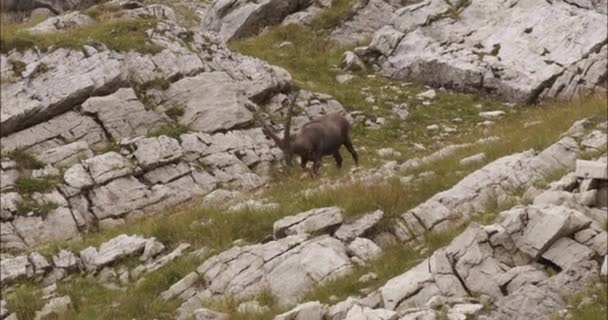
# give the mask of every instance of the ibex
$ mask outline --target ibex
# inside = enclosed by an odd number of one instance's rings
[[[334,157],[338,168],[341,168],[343,159],[339,151],[343,144],[351,154],[357,166],[358,164],[358,155],[353,146],[350,137],[350,132],[351,126],[345,117],[339,114],[335,113],[324,115],[305,124],[297,135],[291,135],[290,132],[294,106],[299,93],[299,90],[292,99],[288,109],[284,127],[284,134],[283,139],[279,138],[268,124],[261,120],[258,113],[258,118],[263,128],[264,133],[276,142],[277,146],[282,150],[288,165],[291,166],[294,153],[301,157],[301,166],[304,170],[309,160],[313,162],[313,174],[317,174],[321,165],[322,156],[331,155]]]

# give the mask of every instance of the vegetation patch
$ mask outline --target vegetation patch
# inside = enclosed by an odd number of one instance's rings
[[[170,81],[163,77],[157,77],[153,79],[148,81],[147,81],[140,85],[138,89],[145,92],[146,91],[152,89],[162,90],[166,90],[170,87],[171,83]]]
[[[29,24],[2,25],[0,32],[0,52],[7,53],[14,49],[21,51],[36,47],[42,50],[47,50],[52,47],[59,47],[77,49],[87,45],[94,46],[98,44],[105,44],[109,49],[124,52],[133,50],[144,53],[155,53],[160,51],[159,47],[147,42],[146,30],[155,28],[158,20],[150,18],[140,18],[136,19],[114,19],[99,21],[94,24],[71,29],[61,32],[42,34],[36,34],[28,31]]]
[[[197,258],[190,256],[185,256],[177,259],[166,266],[155,272],[147,274],[139,281],[133,281],[123,290],[111,290],[106,288],[93,278],[78,276],[71,280],[58,283],[58,291],[60,295],[69,295],[75,308],[60,318],[65,320],[80,319],[84,320],[91,319],[174,319],[173,311],[180,305],[181,301],[175,300],[165,302],[158,298],[161,292],[167,289],[197,267],[202,262]]]
[[[157,137],[162,135],[174,138],[180,140],[181,135],[189,132],[191,130],[186,126],[182,125],[178,123],[167,123],[169,124],[164,124],[157,128],[152,130],[148,133],[148,137]]]
[[[7,306],[10,311],[16,313],[18,319],[34,319],[36,312],[42,308],[44,304],[42,300],[42,294],[38,285],[28,282],[18,285],[14,291],[6,296]],[[4,291],[3,296],[4,298]]]
[[[45,167],[45,164],[39,160],[29,152],[23,150],[17,149],[6,154],[7,157],[15,162],[19,171],[33,170],[37,169],[41,169]]]
[[[184,115],[184,109],[181,107],[174,106],[166,110],[165,113],[167,116],[175,121],[180,117]]]
[[[40,201],[33,199],[30,195],[25,195],[21,201],[17,203],[17,214],[24,216],[32,212],[37,215],[45,216],[53,210],[57,209],[60,206],[56,203],[51,201],[44,200]]]
[[[16,179],[15,184],[17,192],[22,195],[32,194],[38,192],[43,193],[48,191],[60,182],[60,177],[55,176],[51,176],[43,178],[35,178],[28,176],[21,176]]]

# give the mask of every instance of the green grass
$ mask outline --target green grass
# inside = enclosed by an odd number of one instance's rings
[[[19,176],[15,182],[16,189],[19,194],[24,195],[28,195],[37,192],[43,193],[50,190],[60,182],[60,178],[55,176],[51,176],[44,178],[35,178],[27,176]]]
[[[46,50],[52,47],[59,47],[75,49],[79,49],[86,45],[94,45],[102,43],[112,50],[124,52],[133,50],[144,53],[155,53],[161,50],[160,48],[148,42],[145,32],[147,30],[152,29],[156,26],[157,20],[148,18],[136,19],[113,19],[102,21],[86,26],[70,29],[65,31],[45,34],[35,34],[28,31],[24,28],[31,26],[22,24],[6,25],[2,25],[0,33],[0,52],[6,53],[14,49],[21,51],[36,47],[42,50]]]
[[[167,116],[175,121],[180,117],[184,115],[184,109],[176,106],[175,106],[166,110],[165,113]]]
[[[355,8],[356,0],[336,0],[332,2],[332,6],[321,13],[320,16],[314,19],[311,24],[311,28],[316,31],[320,31],[329,32],[331,31],[340,25],[346,20],[355,14]]]
[[[22,200],[17,203],[17,215],[26,215],[30,212],[34,212],[34,214],[38,215],[45,216],[53,210],[59,207],[58,204],[51,201],[37,201],[28,196],[24,196]]]
[[[190,132],[189,128],[183,125],[176,123],[170,123],[168,124],[164,124],[157,128],[152,130],[148,133],[148,137],[157,137],[162,135],[174,138],[179,140],[181,135]]]
[[[5,296],[3,291],[3,298],[6,298],[7,302],[7,306],[10,311],[17,314],[18,319],[34,319],[36,311],[40,310],[44,304],[42,300],[42,294],[38,285],[28,282],[16,287],[15,291]]]
[[[598,283],[592,287],[584,289],[565,298],[569,306],[568,311],[569,309],[568,315],[565,319],[572,320],[604,320],[608,311],[608,286],[604,283]],[[551,315],[548,320],[559,320],[564,319],[556,315]]]
[[[173,319],[173,312],[179,305],[181,301],[175,300],[165,302],[158,298],[159,294],[196,268],[201,263],[199,259],[189,256],[179,258],[157,271],[145,275],[142,281],[132,281],[124,291],[110,290],[102,286],[94,279],[78,276],[70,280],[59,283],[58,292],[62,295],[70,295],[75,309],[60,317],[62,320],[115,319]]]
[[[6,154],[7,157],[12,160],[16,163],[17,167],[20,171],[39,169],[44,168],[45,164],[37,159],[37,158],[30,153],[23,150],[15,150]]]

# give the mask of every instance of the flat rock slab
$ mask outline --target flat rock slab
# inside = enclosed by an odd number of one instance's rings
[[[77,226],[70,209],[64,207],[60,207],[47,214],[44,218],[40,216],[25,217],[23,216],[16,216],[12,223],[16,232],[28,246],[34,246],[45,242],[54,241],[63,241],[79,237]]]
[[[32,274],[33,269],[29,261],[27,256],[18,256],[11,258],[5,258],[1,259],[0,264],[0,283],[4,284],[18,279],[22,277],[26,277]]]
[[[47,120],[56,115],[74,108],[90,96],[107,93],[125,83],[121,66],[122,60],[121,56],[110,51],[98,52],[88,56],[82,51],[76,51],[60,48],[51,53],[34,59],[32,63],[46,63],[52,66],[48,72],[27,82],[18,82],[4,86],[1,95],[2,101],[12,101],[3,107],[0,113],[1,135],[5,136],[16,131]]]
[[[576,171],[575,173],[577,177],[588,179],[593,179],[608,180],[608,168],[606,163],[601,162],[597,161],[577,160],[576,163]]]
[[[585,89],[592,89],[599,85],[606,74],[606,38],[605,27],[608,18],[605,14],[562,1],[552,2],[531,0],[509,1],[500,2],[476,0],[452,4],[442,0],[426,0],[401,8],[395,12],[396,17],[374,33],[370,47],[379,57],[375,61],[385,75],[400,79],[414,79],[432,85],[493,94],[512,101],[531,102],[544,97],[570,97]]]
[[[116,260],[129,255],[138,254],[142,253],[148,240],[139,236],[129,236],[124,234],[103,243],[98,249],[92,247],[88,247],[80,252],[80,256],[86,269],[90,271],[94,271]]]
[[[242,127],[253,121],[253,115],[246,107],[249,101],[236,81],[231,78],[226,72],[207,72],[194,77],[185,78],[172,84],[170,88],[164,93],[164,104],[169,107],[183,108],[184,114],[178,118],[179,123],[193,130],[210,133]]]
[[[99,120],[115,142],[125,138],[144,135],[166,121],[157,113],[150,110],[146,110],[145,106],[140,102],[131,88],[122,88],[110,95],[106,96],[90,98],[83,103],[82,108],[83,113],[91,116]]]
[[[205,290],[212,296],[232,295],[236,297],[246,297],[260,292],[265,289],[270,290],[277,298],[281,304],[286,305],[294,303],[308,290],[318,283],[341,276],[351,271],[353,267],[346,253],[346,248],[339,240],[326,236],[322,236],[308,240],[306,235],[296,235],[263,244],[241,247],[236,247],[210,258],[197,269],[197,273],[204,279]]]
[[[230,39],[254,35],[264,27],[270,25],[280,23],[288,15],[295,12],[312,3],[310,0],[265,0],[261,1],[243,0],[237,0],[235,1],[217,1],[213,3],[207,12],[201,24],[202,28],[216,33],[222,41],[228,42]]]
[[[375,226],[382,218],[384,214],[381,210],[376,210],[376,211],[366,214],[361,217],[355,221],[349,224],[344,224],[339,227],[333,236],[345,242],[351,241],[358,237],[363,235],[369,230]]]
[[[332,227],[339,225],[343,220],[341,208],[335,207],[314,209],[300,213],[294,216],[289,216],[277,221],[273,225],[273,233],[275,240],[289,235],[291,235],[306,233],[311,234],[320,233]]]

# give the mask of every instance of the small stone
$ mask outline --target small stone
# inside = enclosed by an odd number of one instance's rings
[[[378,279],[378,275],[376,273],[372,272],[365,274],[358,279],[358,281],[362,283],[366,283],[371,281],[376,280]]]
[[[605,282],[606,281],[608,280],[608,255],[606,255],[603,262],[600,273],[600,274],[603,278]]]
[[[501,118],[506,114],[504,111],[498,110],[497,111],[493,111],[481,112],[479,114],[480,117],[487,120],[497,120]]]
[[[355,77],[356,76],[345,74],[341,74],[343,75],[337,75],[336,77],[336,81],[341,84],[343,84],[352,81]]]
[[[140,256],[139,260],[143,262],[155,257],[165,249],[165,246],[160,242],[155,239],[157,238],[151,238],[147,240],[145,245],[143,254]]]
[[[364,261],[368,262],[376,258],[382,254],[382,249],[372,241],[368,239],[359,237],[355,239],[348,245],[347,250],[349,254],[359,258]]]
[[[436,93],[434,89],[431,89],[424,92],[420,93],[416,96],[418,99],[432,99],[436,97]]]
[[[431,125],[430,125],[425,128],[429,131],[438,131],[440,129],[439,125],[435,124]]]
[[[52,257],[53,263],[57,268],[70,269],[77,268],[79,259],[70,251],[66,250],[61,250],[58,254]]]
[[[472,156],[461,159],[459,163],[464,166],[468,166],[468,165],[481,163],[485,160],[486,156],[485,153],[479,153]]]

